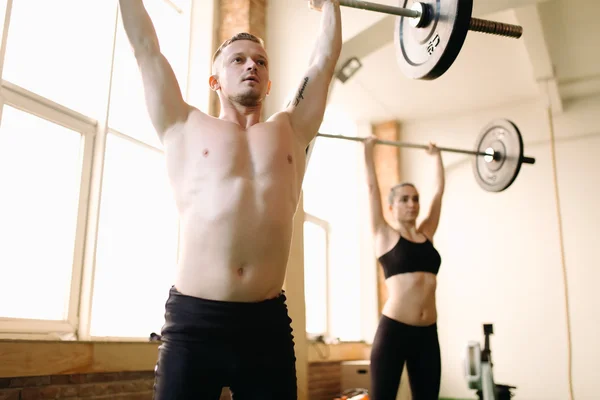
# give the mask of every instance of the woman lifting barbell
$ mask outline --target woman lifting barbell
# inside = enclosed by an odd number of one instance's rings
[[[395,400],[405,362],[407,367],[413,400],[438,400],[441,375],[441,358],[437,331],[436,290],[436,278],[441,262],[441,257],[432,242],[439,223],[442,199],[445,184],[443,163],[439,149],[433,144],[429,145],[427,152],[435,156],[437,161],[436,178],[436,191],[427,216],[417,228],[416,222],[420,207],[418,190],[412,183],[401,183],[392,188],[388,197],[388,204],[393,217],[393,224],[388,224],[384,219],[379,185],[375,170],[373,150],[377,138],[371,137],[364,141],[364,146],[375,253],[383,269],[389,296],[383,308],[371,351],[371,384],[370,399],[375,400]]]

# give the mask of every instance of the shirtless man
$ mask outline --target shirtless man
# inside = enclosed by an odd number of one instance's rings
[[[262,40],[246,33],[236,35],[223,43],[213,57],[213,74],[209,80],[210,88],[218,93],[221,107],[219,118],[214,118],[185,103],[171,67],[161,52],[155,30],[141,0],[119,0],[124,28],[134,52],[143,81],[148,112],[165,151],[167,169],[179,214],[181,230],[181,252],[175,282],[169,293],[155,378],[155,400],[188,399],[217,400],[224,386],[230,387],[235,399],[287,400],[297,398],[294,346],[292,332],[282,289],[290,250],[294,215],[297,209],[305,165],[305,149],[315,137],[323,119],[329,87],[342,46],[339,0],[310,0],[308,6],[323,13],[316,46],[293,99],[284,110],[261,122],[260,117],[264,100],[270,89],[269,71],[270,65]]]

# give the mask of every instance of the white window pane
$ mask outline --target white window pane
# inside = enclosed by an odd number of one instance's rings
[[[324,138],[318,138],[309,161],[303,186],[303,204],[305,212],[327,222],[330,228],[329,239],[329,273],[328,286],[330,305],[328,320],[330,330],[328,334],[343,341],[362,340],[361,317],[361,303],[363,294],[361,276],[361,255],[360,251],[361,241],[360,221],[361,215],[359,197],[364,189],[364,177],[360,173],[359,164],[363,162],[360,143]],[[356,136],[357,127],[342,111],[330,106],[327,112],[320,131],[339,135]],[[304,246],[315,246],[306,242]],[[306,253],[313,250],[304,248]]]
[[[107,143],[100,209],[90,331],[92,336],[135,337],[148,337],[151,332],[159,332],[164,320],[164,307],[169,288],[174,282],[178,237],[178,220],[171,189],[168,183],[163,154],[109,133]]]
[[[123,27],[121,17],[119,17],[115,54],[109,121],[109,126],[120,132],[146,142],[157,147],[161,146],[156,133],[151,123],[146,106],[143,83],[139,69]],[[190,20],[191,0],[177,1],[182,13],[175,10],[166,0],[145,0],[144,4],[151,18],[159,39],[161,50],[173,69],[184,97],[186,92],[188,67],[190,35]]]
[[[62,0],[14,0],[12,9],[3,74],[4,79],[72,109],[96,119],[105,112],[109,85],[111,56],[116,15],[116,1]]]
[[[336,337],[343,341],[357,341],[362,339],[361,318],[361,297],[363,293],[360,271],[360,248],[359,231],[352,218],[347,221],[336,219],[331,223],[332,229],[330,240],[330,249],[331,255],[329,287],[330,293],[330,333],[332,337]]]
[[[306,323],[306,332],[310,334],[323,334],[327,333],[327,235],[325,230],[321,226],[308,221],[304,221],[304,251],[305,295]]]
[[[0,130],[0,239],[1,247],[0,258],[0,317],[58,320],[65,320],[69,299],[81,175],[81,134],[8,106],[4,106]]]

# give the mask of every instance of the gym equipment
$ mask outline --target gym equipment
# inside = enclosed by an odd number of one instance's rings
[[[488,153],[492,153],[493,158],[487,157],[475,157],[473,160],[473,169],[477,183],[485,190],[492,192],[499,192],[504,190],[512,184],[518,175],[522,163],[534,163],[535,159],[523,156],[523,141],[519,130],[515,124],[507,120],[499,119],[489,123],[488,125],[484,127],[476,141],[476,151],[480,154],[483,152]]]
[[[349,389],[343,392],[339,395],[332,400],[369,400],[368,390],[363,388],[355,388],[353,389]]]
[[[491,349],[489,343],[489,337],[493,332],[493,324],[484,324],[483,328],[485,339],[484,349],[481,350],[479,341],[469,341],[466,351],[465,364],[465,375],[469,389],[476,389],[479,400],[510,400],[513,396],[510,389],[516,389],[515,386],[502,385],[494,383],[493,372],[493,365],[491,355]]]
[[[409,0],[403,0],[404,7],[411,1],[411,8],[396,7],[356,0],[340,0],[341,6],[383,13],[398,16],[394,36],[398,64],[402,72],[408,77],[414,79],[433,80],[444,74],[451,66],[459,55],[469,30],[512,38],[521,38],[524,29],[520,26],[479,19],[472,17],[473,0],[424,0],[417,2]]]
[[[477,183],[486,191],[495,192],[502,192],[512,185],[520,171],[522,163],[535,164],[535,158],[523,156],[523,141],[520,131],[514,123],[505,119],[496,119],[487,124],[478,136],[475,145],[475,150],[466,150],[443,147],[438,147],[439,151],[443,151],[467,154],[476,156],[473,163],[473,168]],[[377,139],[374,143],[399,147],[427,149],[427,145]],[[318,133],[317,137],[322,137],[364,142],[365,138]]]

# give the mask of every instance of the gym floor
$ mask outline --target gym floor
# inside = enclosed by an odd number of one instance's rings
[[[597,375],[592,365],[600,356],[597,286],[600,276],[595,253],[599,222],[600,181],[595,153],[600,150],[600,56],[593,41],[600,33],[594,21],[600,7],[596,0],[474,0],[474,16],[524,26],[524,36],[517,40],[470,32],[455,63],[445,75],[433,81],[408,80],[399,70],[389,16],[350,9],[342,9],[345,55],[358,57],[362,67],[343,84],[334,84],[322,129],[326,133],[364,136],[372,133],[384,139],[471,149],[483,126],[496,117],[513,120],[523,135],[525,154],[536,158],[535,165],[523,165],[514,183],[502,193],[485,192],[475,181],[471,155],[443,153],[447,185],[435,244],[443,257],[437,288],[438,325],[442,358],[441,400],[476,400],[464,377],[465,349],[469,341],[483,342],[482,324],[495,324],[491,342],[496,382],[516,386],[515,400],[586,400],[595,398]],[[100,198],[105,195],[109,204],[124,204],[125,197],[137,205],[151,197],[153,209],[169,207],[162,188],[151,183],[126,196],[137,173],[129,167],[133,159],[154,178],[162,166],[159,144],[150,132],[136,66],[122,33],[115,0],[80,6],[77,1],[41,2],[29,8],[26,0],[0,1],[3,26],[0,144],[0,183],[19,196],[2,196],[0,203],[0,241],[7,244],[0,253],[0,302],[0,399],[151,399],[157,343],[147,341],[149,333],[159,332],[168,282],[163,263],[176,253],[171,216],[156,216],[160,231],[151,239],[167,243],[165,251],[148,238],[143,216],[99,219]],[[334,150],[319,140],[308,164],[303,203],[297,214],[286,289],[295,332],[300,400],[331,400],[355,381],[343,377],[343,362],[368,359],[379,312],[386,295],[363,223],[366,215],[359,145],[347,142]],[[271,61],[272,90],[266,104],[265,116],[277,111],[295,88],[312,50],[320,15],[306,9],[306,1],[226,0],[183,0],[147,0],[149,11],[188,100],[200,109],[215,112],[215,99],[206,86],[214,45],[242,26],[264,38]],[[387,148],[378,153],[378,169],[384,188],[404,179],[416,183],[426,210],[432,191],[433,166],[422,150]],[[319,258],[308,226],[312,220],[330,226],[329,279],[313,274],[304,261]],[[115,282],[139,288],[138,298],[114,305]],[[318,344],[298,333],[322,328],[326,338],[341,338],[342,343]],[[104,253],[106,236],[99,235],[99,226],[106,226],[118,243],[130,243]],[[25,205],[22,198],[39,198],[40,187],[45,191],[45,205]],[[56,160],[81,161],[80,176]],[[149,254],[138,267],[129,262],[141,247]],[[63,188],[80,178],[83,196]],[[66,218],[78,222],[75,232],[62,231]],[[67,248],[66,256],[47,261],[55,248]],[[397,399],[411,399],[404,380]],[[31,35],[31,25],[44,35]],[[377,0],[395,6],[398,0]],[[321,300],[330,294],[326,308]]]

